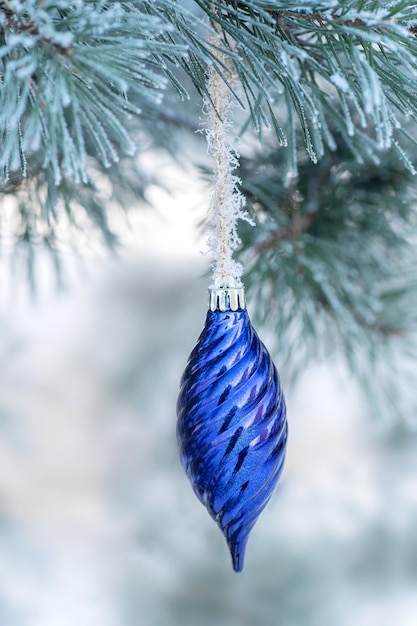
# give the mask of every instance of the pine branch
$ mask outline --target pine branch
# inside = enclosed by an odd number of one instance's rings
[[[132,114],[137,115],[160,102],[160,91],[167,82],[155,66],[153,55],[172,49],[179,50],[178,46],[168,46],[158,40],[165,27],[157,17],[149,15],[130,3],[73,3],[51,0],[36,4],[29,1],[16,3],[10,0],[1,11],[0,36],[3,42],[0,51],[2,81],[0,119],[0,135],[2,146],[0,166],[3,170],[3,179],[6,184],[11,171],[25,170],[25,164],[34,154],[33,145],[44,152],[44,167],[52,169],[56,185],[60,183],[63,173],[78,182],[87,182],[87,159],[89,155],[98,156],[106,167],[117,161],[121,152],[133,154],[136,149],[126,130],[126,122]]]
[[[5,29],[19,35],[24,34],[35,37],[45,45],[53,47],[57,53],[67,56],[71,56],[75,50],[70,46],[66,46],[61,42],[57,41],[52,34],[48,36],[37,26],[32,17],[15,9],[15,5],[9,0],[3,0],[0,4],[0,10],[2,4],[5,5],[3,25]],[[38,10],[46,3],[42,0],[38,4]]]
[[[161,105],[161,92],[168,85],[163,68],[155,59],[168,50],[184,50],[177,44],[167,44],[161,41],[161,34],[169,27],[157,16],[149,14],[142,6],[131,3],[94,2],[64,2],[60,0],[24,1],[9,0],[0,3],[0,168],[1,194],[15,196],[17,211],[10,234],[16,242],[26,242],[31,247],[42,241],[49,247],[48,239],[63,231],[61,222],[64,214],[77,230],[78,216],[81,208],[109,246],[115,246],[115,236],[110,231],[106,217],[106,207],[97,205],[96,176],[108,178],[116,191],[125,184],[124,195],[129,196],[129,185],[135,189],[136,201],[144,197],[143,176],[136,166],[137,183],[132,186],[125,175],[126,164],[119,168],[120,158],[126,153],[132,156],[138,147],[140,137],[147,147],[156,141],[165,142],[174,121],[189,132],[179,115],[167,113]],[[122,193],[118,192],[118,206],[123,204]],[[144,130],[138,133],[139,120]],[[1,236],[8,234],[3,228]],[[73,206],[79,207],[74,213]]]
[[[388,152],[379,167],[368,162],[364,168],[353,160],[343,140],[339,135],[336,152],[313,165],[301,154],[299,176],[288,188],[280,176],[283,165],[283,153],[273,148],[242,161],[243,190],[257,223],[257,229],[242,228],[240,233],[244,244],[240,259],[247,268],[245,280],[257,319],[271,331],[270,342],[276,341],[279,358],[294,375],[302,370],[308,362],[326,356],[342,355],[351,371],[383,413],[393,411],[392,398],[406,381],[401,372],[382,367],[382,363],[402,363],[399,355],[416,354],[417,317],[413,303],[417,298],[415,275],[416,253],[414,243],[417,232],[415,184],[412,178]],[[369,363],[378,364],[379,377],[372,378]],[[397,406],[396,415],[405,410],[401,403]]]
[[[249,110],[252,123],[259,133],[263,127],[273,125],[280,144],[288,146],[287,172],[288,180],[297,172],[296,149],[292,144],[295,118],[300,119],[305,146],[314,163],[328,151],[335,149],[335,140],[329,126],[341,133],[357,159],[379,158],[378,154],[394,145],[397,154],[412,172],[413,168],[404,148],[413,137],[402,129],[404,118],[417,119],[417,41],[413,34],[417,17],[417,7],[407,2],[370,1],[354,0],[340,4],[333,2],[304,2],[300,8],[299,3],[254,1],[246,3],[216,0],[210,3],[195,0],[201,9],[222,33],[241,86],[241,94],[234,94]],[[232,90],[232,84],[226,68],[219,62],[216,48],[209,44],[204,24],[195,20],[176,1],[157,10],[175,26],[175,36],[188,47],[187,57],[179,56],[177,61],[190,76],[200,94],[205,94],[202,77],[205,63],[212,63]],[[195,38],[196,28],[201,29],[201,37]]]
[[[133,3],[45,1],[41,2],[8,0],[0,5],[0,73],[3,79],[0,94],[0,160],[5,184],[19,170],[24,178],[31,163],[42,152],[44,168],[51,171],[50,180],[58,187],[63,176],[77,183],[88,184],[87,162],[90,157],[99,158],[108,169],[126,152],[132,154],[135,148],[126,125],[130,116],[147,116],[151,127],[154,109],[160,109],[161,95],[168,79],[182,98],[188,98],[188,80],[206,97],[206,67],[212,65],[248,112],[257,131],[272,123],[280,145],[287,145],[284,175],[288,185],[297,171],[297,148],[294,144],[296,118],[300,120],[307,151],[314,161],[335,147],[334,131],[341,134],[357,159],[378,158],[391,144],[411,170],[413,166],[407,156],[407,140],[414,140],[403,128],[401,117],[417,118],[416,62],[417,46],[412,30],[417,11],[405,3],[351,1],[340,6],[334,2],[304,2],[301,8],[293,2],[195,2],[222,34],[218,45],[208,40],[208,24],[175,0],[146,1]],[[229,66],[222,61],[218,51],[225,45],[241,90],[234,88]]]

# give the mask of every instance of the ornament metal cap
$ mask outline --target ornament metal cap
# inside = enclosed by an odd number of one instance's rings
[[[230,311],[245,310],[246,306],[245,301],[245,296],[244,287],[229,287],[225,288],[209,287],[209,310],[214,312],[219,311],[223,312]]]

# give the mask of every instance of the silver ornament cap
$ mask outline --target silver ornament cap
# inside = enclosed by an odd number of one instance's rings
[[[215,287],[209,287],[209,310],[214,312],[219,310],[220,312],[244,310],[246,308],[244,287],[229,287],[225,288]]]

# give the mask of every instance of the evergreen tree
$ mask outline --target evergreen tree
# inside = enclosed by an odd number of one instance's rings
[[[3,0],[0,4],[0,165],[2,198],[10,197],[0,214],[2,242],[12,235],[16,245],[44,245],[59,256],[60,227],[94,228],[111,247],[116,243],[97,190],[105,179],[110,183],[112,203],[125,210],[145,195],[149,179],[132,155],[158,145],[180,156],[185,137],[198,130],[201,105],[207,94],[207,68],[211,65],[229,87],[236,102],[236,119],[241,136],[260,139],[256,150],[253,141],[244,142],[240,178],[256,228],[243,227],[241,256],[247,269],[246,281],[259,317],[272,329],[288,367],[296,370],[323,347],[340,352],[364,385],[397,410],[401,396],[398,380],[406,384],[404,358],[415,359],[416,301],[417,294],[415,238],[416,234],[415,185],[417,98],[417,4],[401,0],[292,1],[172,0],[117,2],[106,0]]]

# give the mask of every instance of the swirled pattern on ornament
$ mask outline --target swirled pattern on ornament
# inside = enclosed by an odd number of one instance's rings
[[[205,506],[224,534],[229,546],[235,571],[242,571],[245,549],[249,533],[269,499],[282,471],[287,435],[286,408],[278,374],[269,354],[253,328],[246,310],[208,312],[205,326],[191,354],[182,378],[177,407],[177,433],[182,463],[197,496]]]

